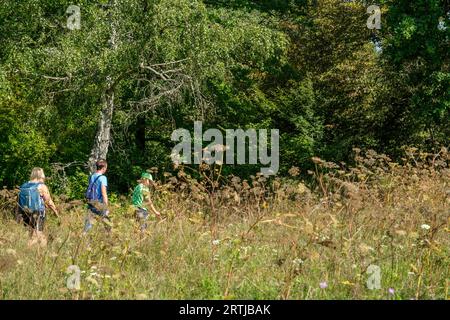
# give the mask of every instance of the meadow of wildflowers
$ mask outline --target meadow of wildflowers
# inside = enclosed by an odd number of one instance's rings
[[[315,157],[316,169],[309,172],[310,179],[300,178],[301,168],[293,169],[291,178],[266,178],[258,174],[246,182],[236,177],[220,180],[215,167],[203,167],[201,173],[209,179],[193,179],[183,168],[175,175],[166,174],[166,181],[157,185],[154,195],[156,205],[164,215],[162,220],[152,219],[146,234],[140,233],[128,200],[119,196],[112,204],[113,231],[107,234],[99,221],[88,236],[82,236],[84,209],[82,202],[57,200],[63,214],[60,221],[49,215],[47,226],[48,245],[44,247],[27,247],[27,230],[12,219],[15,191],[2,190],[0,194],[0,208],[2,215],[0,227],[0,299],[404,299],[448,299],[449,275],[449,251],[450,175],[447,150],[443,148],[438,155],[422,154],[416,150],[410,150],[403,164],[394,163],[386,156],[356,150],[355,164],[348,169]],[[78,276],[79,285],[69,285]]]

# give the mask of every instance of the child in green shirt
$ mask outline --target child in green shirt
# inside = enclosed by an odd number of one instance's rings
[[[151,199],[149,195],[149,191],[150,181],[153,181],[152,174],[145,172],[141,176],[141,180],[138,180],[138,184],[135,188],[133,192],[132,199],[132,204],[136,209],[135,214],[136,212],[136,218],[140,221],[141,225],[141,231],[144,231],[147,227],[147,221],[149,213],[146,204],[148,204],[153,213],[159,218],[161,217],[160,213],[156,210]]]

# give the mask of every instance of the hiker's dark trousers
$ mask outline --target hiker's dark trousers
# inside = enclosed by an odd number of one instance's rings
[[[107,210],[101,210],[97,209],[94,205],[88,204],[88,211],[85,220],[84,232],[88,232],[93,226],[92,221],[95,215],[102,218],[103,222],[108,221],[109,221],[109,211]],[[109,226],[105,225],[105,226],[109,231]]]
[[[21,208],[18,208],[16,215],[16,220],[18,223],[22,223],[27,226],[32,228],[33,230],[40,231],[42,232],[44,228],[45,218],[45,210],[40,211],[30,212]]]

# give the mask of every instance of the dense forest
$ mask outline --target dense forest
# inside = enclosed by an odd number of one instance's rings
[[[82,194],[92,160],[106,157],[110,164],[111,191],[127,192],[142,170],[157,167],[161,172],[173,170],[170,152],[175,144],[169,137],[175,128],[193,129],[194,120],[202,120],[205,128],[280,129],[280,176],[294,166],[307,169],[314,165],[310,157],[318,156],[329,161],[351,161],[353,148],[372,149],[398,159],[402,156],[405,145],[434,153],[450,142],[450,74],[449,63],[450,9],[448,0],[378,0],[381,22],[379,28],[368,28],[372,12],[367,10],[372,3],[361,1],[327,0],[77,0],[2,0],[0,11],[0,183],[10,189],[26,180],[32,167],[41,166],[49,173],[51,190],[76,198]],[[258,172],[258,165],[224,165],[223,173],[244,177]],[[74,13],[68,9],[71,4],[79,7],[79,27],[70,28]]]

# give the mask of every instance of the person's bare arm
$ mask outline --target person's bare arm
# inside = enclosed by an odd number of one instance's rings
[[[108,206],[108,202],[107,187],[104,185],[101,186],[101,190],[103,201],[103,203],[107,206]]]
[[[57,209],[50,195],[50,193],[47,186],[45,185],[41,185],[40,188],[41,194],[43,198],[46,205],[54,212],[57,217],[59,217],[59,214]]]
[[[161,218],[161,214],[156,210],[154,206],[150,196],[148,196],[148,200],[147,201],[150,207],[150,208],[155,215],[160,218]]]

